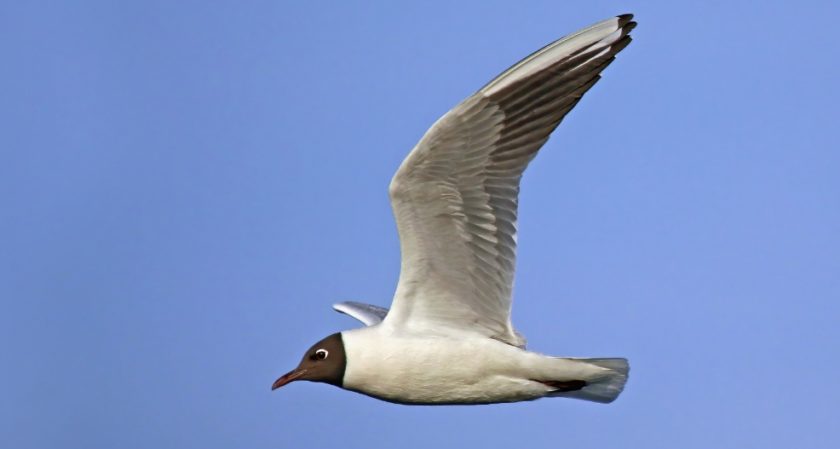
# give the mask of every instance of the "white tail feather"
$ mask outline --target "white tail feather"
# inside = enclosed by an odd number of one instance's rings
[[[628,377],[629,369],[629,365],[626,359],[622,358],[582,358],[574,360],[604,368],[604,370],[586,380],[587,385],[581,389],[576,391],[551,393],[549,396],[555,396],[573,398],[603,403],[609,403],[614,401],[623,390]]]

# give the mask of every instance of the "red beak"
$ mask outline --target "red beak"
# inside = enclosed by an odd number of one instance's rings
[[[294,381],[305,374],[307,370],[297,368],[282,376],[275,381],[272,386],[272,390],[275,390],[289,383]]]

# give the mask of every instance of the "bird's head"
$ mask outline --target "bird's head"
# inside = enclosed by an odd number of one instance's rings
[[[303,380],[327,383],[338,386],[342,386],[346,363],[346,356],[341,333],[335,333],[321,340],[308,349],[297,367],[279,378],[272,384],[272,391],[294,381]]]

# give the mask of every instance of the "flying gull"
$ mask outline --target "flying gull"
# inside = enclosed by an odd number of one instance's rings
[[[335,309],[361,320],[367,327],[331,334],[308,349],[298,367],[273,382],[272,390],[297,380],[323,382],[390,402],[406,404],[479,404],[533,400],[544,397],[568,397],[604,403],[612,402],[623,390],[630,369],[625,358],[569,358],[548,356],[525,350],[525,340],[513,327],[510,318],[515,262],[517,209],[521,175],[555,128],[599,78],[600,74],[631,41],[629,34],[636,24],[628,14],[607,19],[549,44],[511,67],[436,121],[402,163],[388,188],[401,242],[401,271],[391,309],[353,302],[336,303]]]

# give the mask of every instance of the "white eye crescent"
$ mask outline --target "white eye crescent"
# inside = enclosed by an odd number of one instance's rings
[[[327,350],[323,349],[318,349],[315,353],[314,355],[316,360],[323,360],[327,358],[329,354]]]

